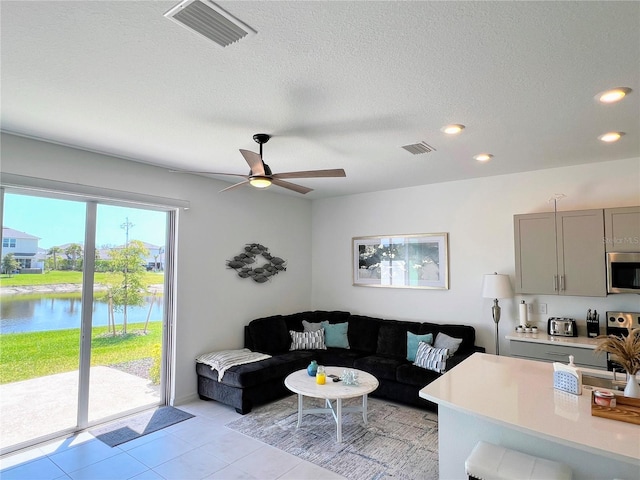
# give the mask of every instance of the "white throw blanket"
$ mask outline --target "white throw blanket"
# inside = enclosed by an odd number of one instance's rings
[[[254,352],[246,348],[239,350],[228,350],[208,353],[201,355],[196,358],[196,362],[205,364],[218,371],[218,381],[221,381],[226,370],[234,366],[258,361],[272,357],[270,355]]]

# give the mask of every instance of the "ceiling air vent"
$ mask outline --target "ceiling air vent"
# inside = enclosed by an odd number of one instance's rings
[[[253,35],[257,32],[209,0],[184,0],[163,15],[182,26],[192,31],[213,41],[219,45],[225,47],[243,38],[248,35]]]
[[[424,141],[419,143],[402,146],[402,148],[415,155],[428,153],[437,150]]]

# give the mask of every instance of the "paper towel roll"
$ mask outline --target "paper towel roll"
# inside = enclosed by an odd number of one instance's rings
[[[523,302],[519,304],[519,313],[520,325],[524,326],[526,325],[528,321],[527,304]]]

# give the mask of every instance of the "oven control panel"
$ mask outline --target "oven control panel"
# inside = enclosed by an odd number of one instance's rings
[[[608,333],[613,329],[621,329],[636,328],[640,327],[640,313],[628,312],[607,312],[607,323],[606,327]]]

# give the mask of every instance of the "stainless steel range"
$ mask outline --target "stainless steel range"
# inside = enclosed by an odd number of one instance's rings
[[[636,328],[640,327],[640,313],[634,312],[606,312],[606,334],[610,335],[627,336],[629,328]],[[613,370],[614,368],[619,371],[621,371],[622,367],[608,358],[607,362],[608,370]]]

